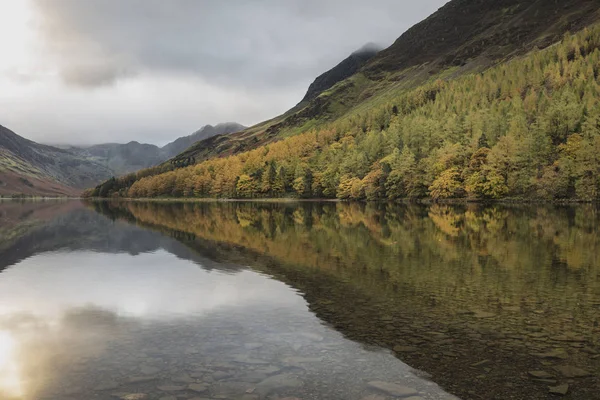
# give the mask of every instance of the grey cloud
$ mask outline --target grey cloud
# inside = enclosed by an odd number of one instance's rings
[[[69,65],[64,67],[61,71],[61,75],[66,84],[85,87],[92,87],[112,85],[119,79],[136,75],[128,66],[124,66],[104,63],[99,63],[92,65]]]
[[[292,85],[300,81],[307,82],[367,42],[375,42],[388,45],[412,24],[423,18],[443,4],[444,0],[422,0],[417,6],[411,1],[385,0],[369,1],[347,0],[230,0],[226,1],[192,0],[35,0],[40,19],[40,31],[46,39],[46,49],[56,60],[63,76],[68,82],[88,86],[109,84],[145,69],[175,74],[194,74],[220,84],[249,87]]]
[[[35,141],[54,144],[86,144],[136,141],[164,144],[198,129],[203,125],[229,121],[250,125],[275,116],[294,106],[303,96],[313,80],[369,41],[388,46],[405,30],[443,5],[447,0],[247,0],[13,0],[31,2],[34,19],[31,25],[36,38],[41,40],[32,51],[35,57],[35,68],[0,72],[0,123]]]

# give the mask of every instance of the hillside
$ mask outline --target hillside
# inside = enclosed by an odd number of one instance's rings
[[[23,138],[5,127],[0,126],[0,195],[11,195],[15,194],[55,196],[70,195],[78,195],[81,189],[89,186],[110,176],[110,172],[103,166],[65,150],[50,146],[42,145]]]
[[[311,100],[317,97],[322,93],[334,86],[337,83],[352,76],[381,50],[380,48],[373,44],[368,44],[353,53],[347,58],[330,70],[317,77],[314,82],[310,85],[306,94],[300,104]]]
[[[106,193],[137,197],[174,196],[229,197],[267,197],[271,196],[334,197],[345,199],[453,198],[496,199],[501,198],[594,200],[600,192],[596,158],[600,92],[598,88],[600,28],[592,24],[600,19],[599,2],[582,0],[556,1],[476,1],[454,0],[401,36],[391,47],[378,53],[354,75],[334,85],[302,107],[236,134],[216,136],[194,145],[169,165],[137,173],[103,187]],[[206,161],[188,168],[190,161]],[[569,30],[580,32],[575,35],[565,35]],[[98,195],[98,189],[87,194]]]

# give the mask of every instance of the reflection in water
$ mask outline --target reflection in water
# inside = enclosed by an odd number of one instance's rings
[[[0,204],[0,312],[0,387],[1,395],[33,399],[105,399],[143,394],[149,399],[170,398],[275,399],[281,397],[344,399],[382,399],[417,393],[423,399],[451,398],[422,377],[426,375],[463,399],[544,399],[559,391],[572,399],[600,399],[600,329],[600,216],[596,207],[466,206],[413,206],[330,203],[88,203],[72,203]],[[417,374],[389,353],[423,371]],[[401,388],[376,382],[401,383]]]
[[[4,397],[17,397],[22,395],[21,382],[16,362],[17,356],[15,353],[16,348],[15,341],[10,333],[5,331],[0,331],[0,396]]]
[[[90,206],[105,214],[117,216],[170,235],[194,235],[186,244],[191,247],[212,243],[215,250],[213,258],[251,265],[301,290],[312,311],[351,339],[392,349],[401,359],[432,374],[434,379],[448,389],[466,398],[546,398],[550,391],[567,391],[569,398],[599,399],[600,351],[600,275],[598,260],[600,254],[599,213],[594,206],[554,207],[512,206],[409,206],[317,203],[197,203],[168,204],[152,203],[95,203]]]
[[[208,398],[258,400],[296,396],[300,398],[359,399],[377,394],[381,399],[419,394],[423,399],[453,399],[433,383],[421,377],[386,351],[347,340],[338,332],[322,324],[309,309],[305,299],[289,286],[268,276],[241,266],[249,254],[245,249],[203,240],[191,232],[168,230],[166,235],[134,226],[128,210],[111,209],[108,219],[75,203],[56,205],[56,215],[48,204],[42,204],[44,211],[32,206],[20,223],[5,224],[0,246],[4,269],[0,274],[0,399],[141,399]],[[14,214],[23,215],[19,207],[0,213],[0,220],[15,221]],[[224,252],[232,257],[229,262],[221,257]]]

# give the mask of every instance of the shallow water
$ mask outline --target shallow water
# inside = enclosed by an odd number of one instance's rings
[[[600,215],[594,206],[555,207],[523,206],[416,206],[319,203],[110,203],[0,203],[0,338],[0,388],[13,397],[43,399],[133,398],[138,394],[150,399],[222,398],[379,399],[394,398],[451,399],[455,395],[464,399],[544,399],[549,398],[600,399],[600,235]],[[399,393],[376,381],[402,385]]]
[[[0,397],[31,399],[173,399],[178,398],[251,399],[295,397],[303,399],[358,399],[386,392],[374,388],[373,380],[404,385],[393,389],[425,399],[452,399],[443,390],[393,356],[389,350],[350,340],[315,316],[298,290],[268,275],[241,264],[215,260],[162,234],[108,218],[74,203],[0,204],[2,227],[0,294]]]

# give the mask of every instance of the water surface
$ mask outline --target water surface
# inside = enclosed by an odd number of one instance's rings
[[[465,399],[545,399],[566,391],[565,399],[600,399],[600,330],[599,215],[596,207],[482,206],[418,206],[317,203],[82,203],[61,203],[5,203],[0,206],[0,339],[0,388],[15,398],[77,399],[123,397],[145,394],[150,399],[220,398],[381,399],[412,396],[427,399],[451,399],[451,393]],[[402,385],[404,392],[393,392],[376,381]]]

